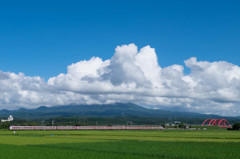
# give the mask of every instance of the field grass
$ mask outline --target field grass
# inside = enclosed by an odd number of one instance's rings
[[[171,130],[166,130],[124,131],[85,131],[17,131],[14,135],[13,131],[0,131],[0,154],[1,158],[8,159],[43,159],[47,158],[52,159],[121,159],[143,159],[152,158],[177,159],[235,159],[240,158],[240,131],[212,130],[203,131]]]

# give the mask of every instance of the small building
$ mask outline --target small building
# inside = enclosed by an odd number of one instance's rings
[[[9,115],[8,119],[1,119],[1,122],[9,122],[14,120],[12,119],[14,119],[12,115]]]
[[[180,121],[174,121],[175,126],[176,125],[178,125],[182,122]]]

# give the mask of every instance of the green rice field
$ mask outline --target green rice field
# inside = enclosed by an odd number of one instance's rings
[[[13,131],[3,130],[0,133],[0,156],[4,159],[149,159],[213,159],[240,159],[240,131],[214,130],[196,130],[192,131],[186,130],[141,130],[131,131],[126,130],[104,131],[88,130],[74,131],[16,131],[15,135]]]

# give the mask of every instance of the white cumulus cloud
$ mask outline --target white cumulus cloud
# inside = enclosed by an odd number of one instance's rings
[[[21,107],[34,108],[41,105],[63,105],[72,103],[83,104],[98,104],[120,102],[130,102],[154,108],[165,108],[199,112],[202,113],[214,113],[222,115],[240,115],[240,67],[225,61],[207,62],[209,61],[197,61],[197,58],[192,57],[184,61],[185,66],[176,64],[166,67],[160,67],[155,49],[147,46],[140,49],[134,44],[116,46],[114,54],[111,59],[103,61],[100,57],[93,57],[89,60],[85,60],[74,63],[68,66],[66,75],[62,73],[45,81],[40,76],[32,77],[26,76],[22,73],[13,73],[0,71],[0,109],[13,109]],[[191,69],[189,74],[184,73],[184,67]]]

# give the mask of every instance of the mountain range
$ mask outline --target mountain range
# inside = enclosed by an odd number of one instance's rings
[[[32,119],[47,118],[70,117],[118,117],[116,116],[123,117],[135,116],[138,117],[149,117],[172,118],[222,118],[224,117],[212,114],[207,114],[209,115],[204,114],[189,112],[176,111],[157,109],[150,109],[131,103],[117,103],[113,104],[107,104],[99,105],[95,104],[91,105],[78,105],[74,104],[61,106],[50,106],[52,107],[41,106],[35,109],[29,109],[21,108],[17,110],[7,110],[5,109],[0,111],[0,117],[5,118],[11,114],[16,118],[25,119]]]

